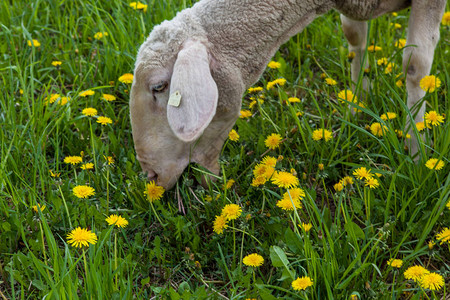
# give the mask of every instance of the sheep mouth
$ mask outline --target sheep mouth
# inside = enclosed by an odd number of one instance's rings
[[[151,182],[152,182],[152,181],[156,183],[158,178],[158,175],[156,173],[152,172],[153,173],[148,173],[147,176],[148,181]]]

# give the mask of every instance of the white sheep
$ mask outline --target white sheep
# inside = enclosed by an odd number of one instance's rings
[[[192,7],[179,12],[175,18],[156,26],[140,48],[137,56],[130,102],[131,123],[136,152],[143,170],[148,172],[149,179],[166,188],[173,186],[189,162],[197,162],[215,174],[219,173],[218,157],[224,142],[239,115],[243,92],[260,78],[267,64],[278,48],[292,36],[298,33],[318,16],[334,8],[341,13],[342,27],[351,49],[356,55],[352,63],[352,81],[357,81],[362,64],[367,38],[367,27],[366,20],[407,7],[412,1],[401,0],[201,0]],[[408,96],[408,106],[411,110],[424,94],[419,85],[420,79],[429,74],[436,44],[439,38],[439,24],[445,8],[446,0],[413,0],[403,64],[405,70]],[[422,120],[425,108],[424,102],[415,113],[415,121]],[[418,142],[413,134],[412,153],[416,154]]]

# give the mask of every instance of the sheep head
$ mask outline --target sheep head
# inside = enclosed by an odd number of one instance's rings
[[[143,170],[148,173],[149,180],[156,180],[157,184],[169,189],[174,185],[183,171],[190,162],[196,162],[218,175],[219,170],[217,160],[223,143],[236,118],[216,117],[219,95],[219,89],[212,75],[212,57],[205,41],[201,37],[190,35],[185,22],[181,23],[174,20],[164,22],[153,30],[150,36],[140,49],[137,58],[130,100],[130,113],[133,137],[138,159]],[[197,34],[202,31],[196,29]]]

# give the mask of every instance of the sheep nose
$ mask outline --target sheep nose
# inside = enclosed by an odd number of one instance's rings
[[[154,181],[156,183],[158,176],[153,170],[149,170],[148,173],[148,180],[150,181]]]

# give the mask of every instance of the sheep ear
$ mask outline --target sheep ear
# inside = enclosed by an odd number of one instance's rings
[[[199,42],[193,41],[188,41],[180,51],[174,66],[170,87],[170,98],[167,107],[167,116],[169,124],[171,128],[178,138],[186,142],[194,141],[199,138],[214,116],[216,111],[218,99],[218,88],[211,74],[208,53],[205,45]]]

